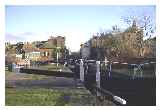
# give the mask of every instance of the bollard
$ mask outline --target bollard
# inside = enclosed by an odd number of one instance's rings
[[[100,87],[100,61],[96,61],[96,71],[97,69],[96,74],[96,84],[99,89]],[[97,92],[97,96],[101,96],[100,92],[98,90]]]
[[[84,81],[84,72],[83,61],[84,60],[80,59],[80,79],[83,83]]]

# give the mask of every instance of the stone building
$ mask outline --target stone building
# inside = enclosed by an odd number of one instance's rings
[[[65,37],[59,36],[55,37],[51,36],[50,37],[48,40],[48,44],[51,46],[60,47],[64,47],[65,45]]]
[[[89,40],[91,49],[91,54],[90,54],[92,59],[104,59],[106,57],[138,57],[142,56],[143,38],[143,30],[138,28],[137,24],[136,26],[136,22],[134,19],[132,26],[128,28],[123,32],[113,32],[105,34],[102,33],[100,36],[94,36]]]

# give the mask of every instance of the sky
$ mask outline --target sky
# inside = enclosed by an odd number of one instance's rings
[[[129,5],[122,6],[114,5],[116,6],[106,5],[51,5],[47,5],[43,6],[35,5],[27,5],[21,6],[7,5],[5,9],[5,24],[6,37],[5,35],[6,42],[17,43],[15,42],[26,41],[30,42],[35,41],[39,41],[46,40],[51,36],[55,36],[55,37],[59,35],[67,37],[66,38],[66,46],[72,51],[78,51],[80,48],[80,43],[84,43],[88,40],[95,34],[98,32],[106,31],[107,30],[111,30],[113,25],[118,25],[119,28],[124,29],[128,27],[127,22],[126,24],[122,18],[132,16],[140,18],[140,17],[145,16],[150,16],[154,23],[155,23],[155,21],[156,7],[152,5],[148,6],[143,5],[143,6],[137,5],[139,6],[135,6]]]

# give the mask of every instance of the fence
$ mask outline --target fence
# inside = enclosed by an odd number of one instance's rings
[[[71,68],[72,72],[64,72],[54,71],[44,70],[40,70],[36,68],[20,68],[21,72],[32,74],[40,74],[53,76],[60,77],[74,77],[79,78],[86,88],[90,90],[91,92],[92,93],[98,97],[104,97],[104,99],[109,97],[112,100],[116,102],[121,105],[125,105],[129,102],[123,97],[118,97],[121,96],[118,92],[122,89],[126,91],[127,87],[129,89],[131,88],[125,83],[130,83],[132,87],[136,90],[136,94],[136,98],[140,98],[143,94],[143,97],[148,97],[143,99],[145,100],[143,101],[150,99],[148,100],[152,100],[148,103],[153,106],[155,103],[155,96],[154,98],[155,92],[155,77],[154,79],[140,80],[136,78],[141,78],[145,77],[146,71],[144,70],[150,69],[149,76],[151,72],[154,78],[155,76],[155,66],[156,62],[152,61],[150,61],[138,63],[116,62],[110,61],[104,60],[106,61],[87,60],[81,59],[71,64],[74,66]],[[119,74],[114,79],[115,73],[126,73],[124,74]],[[136,81],[137,79],[137,81],[134,86],[133,84],[135,80]],[[115,90],[113,89],[117,88],[120,90]],[[128,68],[124,71],[123,68]],[[125,95],[127,96],[125,97],[131,97],[129,96]],[[125,80],[124,76],[125,77],[127,78]],[[132,102],[135,103],[135,100]],[[130,99],[134,100],[131,98],[130,98]],[[131,91],[134,92],[135,92],[135,91]]]
[[[105,89],[100,85],[105,82],[100,78],[105,77],[109,78],[113,75],[112,74],[114,75],[115,72],[119,72],[118,71],[114,69],[119,66],[120,71],[121,71],[122,67],[129,69],[130,70],[126,73],[124,74],[128,75],[127,78],[131,78],[133,80],[132,82],[133,84],[134,79],[138,78],[142,78],[145,77],[145,73],[144,70],[146,65],[147,67],[145,68],[150,68],[154,77],[155,73],[155,65],[157,63],[152,61],[148,62],[141,63],[135,64],[130,64],[126,62],[120,63],[122,62],[115,62],[104,60],[106,61],[85,60],[80,59],[80,79],[83,79],[80,81],[85,81],[85,77],[91,77],[91,75],[84,75],[86,74],[93,73],[91,74],[95,73],[95,79],[96,85],[93,85],[92,87],[96,92],[96,96],[98,97],[102,97],[100,96],[106,97],[104,96],[110,97],[110,99],[117,102],[122,105],[124,105],[128,102],[126,100],[120,97],[115,95],[111,92]],[[152,89],[152,88],[148,88],[152,86],[148,86],[148,87],[147,89],[145,88],[143,86],[145,86],[145,80],[144,81],[142,85],[142,87],[145,90],[142,93],[142,89],[140,91],[140,95],[147,90],[148,90],[150,91],[146,96],[147,98],[148,96],[147,95],[150,95],[154,94],[155,90],[154,85],[155,80],[153,81],[148,81],[152,83],[150,85],[154,84],[153,85],[154,90],[153,88],[153,91],[149,90],[149,89]],[[92,70],[94,71],[89,70],[89,65],[91,65],[92,63]],[[137,87],[138,90],[141,87],[138,86]],[[107,71],[102,71],[102,69],[105,70]],[[152,99],[154,100],[155,98],[153,97]],[[123,89],[125,88],[122,85]],[[129,83],[131,82],[127,82],[125,83]],[[120,72],[122,73],[125,71]],[[149,83],[146,83],[146,84],[150,84]],[[135,88],[133,89],[136,89],[136,85]],[[93,82],[94,81],[90,82],[93,83]],[[150,92],[151,92],[151,94],[149,94]],[[107,78],[106,81],[108,80]],[[128,81],[130,80],[125,80]],[[94,79],[93,77],[92,79]],[[137,84],[136,82],[135,84]],[[154,101],[153,102],[154,104]]]

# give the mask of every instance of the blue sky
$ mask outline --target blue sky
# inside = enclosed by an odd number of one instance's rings
[[[141,17],[145,15],[147,16],[151,16],[152,20],[155,21],[155,6],[124,6],[96,5],[85,5],[83,6],[79,5],[75,6],[71,5],[72,6],[66,5],[59,5],[61,6],[55,5],[36,6],[32,5],[28,6],[27,5],[25,6],[6,6],[6,29],[6,41],[14,42],[23,41],[48,40],[46,39],[48,39],[50,35],[56,36],[57,35],[61,35],[66,37],[66,43],[67,47],[71,49],[73,51],[78,51],[80,47],[80,44],[83,43],[93,36],[92,35],[102,30],[106,30],[111,29],[113,25],[118,25],[119,27],[125,29],[128,25],[120,18],[130,16]]]

